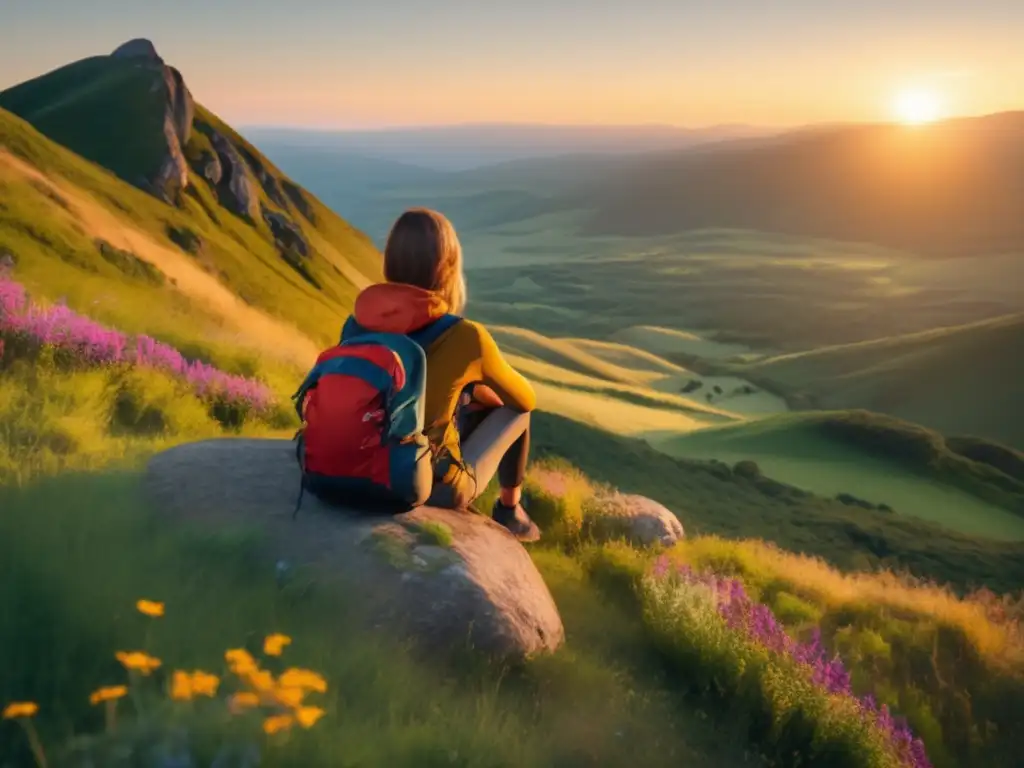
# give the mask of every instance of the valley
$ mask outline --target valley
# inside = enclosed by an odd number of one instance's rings
[[[184,75],[137,39],[0,91],[0,561],[0,644],[12,650],[0,666],[0,697],[37,697],[58,715],[43,733],[57,740],[96,717],[86,706],[90,686],[120,670],[102,655],[137,629],[122,614],[140,594],[164,595],[181,620],[149,649],[191,669],[220,649],[225,631],[251,645],[263,626],[291,627],[300,659],[333,675],[327,702],[338,724],[264,747],[272,765],[333,765],[343,753],[357,765],[791,765],[826,765],[839,753],[851,768],[1012,765],[1024,686],[1020,596],[1024,587],[1024,260],[1017,212],[1024,200],[1007,171],[1024,138],[1017,113],[936,124],[911,135],[902,127],[842,126],[778,134],[735,125],[700,131],[615,129],[582,139],[579,127],[530,131],[479,127],[349,135],[230,126],[191,95]],[[383,279],[381,251],[391,221],[413,204],[436,207],[453,220],[463,246],[471,318],[481,322],[538,394],[526,495],[551,535],[521,557],[549,587],[565,625],[565,648],[509,667],[470,655],[424,663],[411,646],[364,632],[368,597],[302,569],[288,582],[264,530],[181,531],[151,517],[144,470],[153,454],[208,439],[290,440],[301,425],[289,398],[320,350],[334,344],[360,290]],[[663,506],[686,532],[664,548],[598,534],[596,504],[626,494]],[[699,602],[723,586],[777,635],[770,641],[717,618],[729,606]],[[169,718],[202,737],[189,748],[204,756],[228,726],[190,713]],[[0,754],[29,755],[20,734],[0,730]],[[830,689],[817,676],[835,662],[847,677]],[[447,546],[435,527],[427,549]]]

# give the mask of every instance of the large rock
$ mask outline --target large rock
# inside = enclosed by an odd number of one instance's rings
[[[191,135],[195,111],[194,100],[179,71],[172,67],[165,65],[151,41],[141,38],[128,41],[120,46],[110,55],[114,58],[127,59],[152,72],[154,77],[150,91],[160,95],[159,104],[163,111],[161,126],[163,154],[156,171],[150,178],[140,180],[140,185],[165,202],[174,202],[189,183],[188,165],[183,151]]]
[[[619,537],[625,538],[635,545],[643,547],[669,546],[684,538],[684,529],[677,516],[658,502],[643,496],[614,491],[598,494],[588,504],[587,526],[596,538],[603,539]]]
[[[221,196],[221,203],[236,213],[254,221],[259,213],[258,193],[255,184],[251,178],[245,161],[234,145],[218,132],[214,131],[210,133],[211,142],[218,156],[222,171],[219,189]]]
[[[485,654],[514,659],[556,649],[564,640],[564,628],[552,596],[522,545],[504,529],[484,516],[426,507],[396,516],[377,517],[328,507],[307,493],[297,518],[292,517],[299,480],[292,441],[224,438],[183,445],[154,456],[147,469],[146,487],[158,510],[173,518],[219,529],[231,526],[256,526],[265,533],[271,557],[313,566],[322,578],[334,579],[366,596],[372,607],[370,621],[386,629],[409,633],[427,649],[452,649],[468,642]]]
[[[308,258],[310,254],[310,246],[300,227],[286,215],[261,205],[262,216],[270,228],[276,244],[281,252],[287,254],[293,254],[300,258]]]

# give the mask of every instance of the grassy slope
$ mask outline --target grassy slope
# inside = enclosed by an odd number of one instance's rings
[[[757,422],[701,431],[660,441],[657,446],[670,454],[686,458],[715,459],[729,463],[753,459],[768,476],[829,497],[847,492],[874,504],[887,504],[899,514],[910,515],[970,534],[998,539],[1024,541],[1024,483],[1017,493],[1000,491],[981,477],[992,477],[1009,489],[1015,486],[1014,478],[989,465],[971,461],[953,452],[938,435],[866,415],[861,436],[845,432],[844,422],[856,430],[853,418],[844,414],[835,416],[823,415],[777,417]],[[916,444],[914,435],[920,435],[921,451],[901,449],[902,439],[908,447]],[[874,428],[880,440],[869,444],[861,438]]]
[[[809,395],[815,405],[826,408],[863,408],[892,414],[949,433],[973,433],[1004,441],[1019,448],[1024,446],[1024,422],[1014,416],[1019,398],[1019,382],[1024,374],[1024,316],[1016,315],[967,325],[860,343],[822,348],[803,353],[775,357],[738,368],[739,372],[772,384],[785,391]]]
[[[986,585],[998,592],[1024,589],[1024,543],[994,541],[959,533],[910,516],[852,507],[762,478],[741,478],[722,464],[675,458],[639,440],[617,437],[592,426],[552,414],[539,414],[534,422],[534,444],[539,452],[566,457],[589,475],[629,491],[653,497],[676,512],[689,533],[716,534],[732,538],[756,537],[771,541],[788,550],[816,555],[841,568],[852,569],[886,566],[963,588]]]
[[[271,210],[286,213],[298,225],[315,251],[305,264],[313,283],[285,262],[275,246],[268,225],[261,219],[248,223],[219,204],[216,193],[198,173],[191,173],[190,188],[177,206],[164,205],[42,137],[12,114],[0,111],[0,144],[44,173],[65,180],[162,245],[178,249],[168,238],[168,227],[191,231],[201,239],[201,249],[190,257],[247,302],[291,323],[320,343],[333,337],[360,284],[380,278],[379,254],[367,237],[344,222],[306,191],[297,191],[311,215],[308,219],[292,204],[286,210],[271,200],[262,185],[257,185],[259,200]],[[140,71],[123,61],[99,57],[77,62],[0,94],[0,107],[7,105],[61,145],[132,181],[147,171],[146,149],[121,153],[96,121],[115,123],[115,129],[152,144],[153,115],[163,109],[142,99],[134,83]],[[208,111],[197,105],[195,127],[186,154],[192,157],[205,140],[204,129],[215,128],[280,184],[290,181],[260,153]],[[65,277],[61,286],[49,286],[54,251],[30,233],[21,233],[20,242],[1,244],[18,254],[18,248],[30,250],[20,263],[36,263],[49,256],[48,270],[25,268],[36,273],[33,288],[61,296],[75,280]],[[46,229],[52,210],[40,210],[37,203],[35,211],[18,211],[8,218]],[[81,242],[68,244],[80,254],[74,278],[90,277],[87,262],[95,260]],[[8,197],[24,197],[25,189],[9,190]],[[67,274],[66,264],[55,270]],[[112,112],[119,120],[109,121]]]

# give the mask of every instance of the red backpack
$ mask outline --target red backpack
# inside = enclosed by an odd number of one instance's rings
[[[294,511],[297,515],[304,489],[331,503],[365,503],[412,508],[425,503],[433,488],[432,452],[424,431],[424,404],[426,377],[426,349],[462,318],[448,314],[410,335],[366,331],[351,316],[344,326],[339,344],[323,351],[293,397],[297,412],[305,424],[297,435],[297,455],[302,475],[299,497]]]

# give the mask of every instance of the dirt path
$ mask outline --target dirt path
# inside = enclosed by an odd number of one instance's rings
[[[154,266],[175,282],[176,288],[222,318],[236,334],[231,340],[238,344],[302,366],[308,366],[320,351],[317,345],[296,328],[246,304],[226,287],[181,253],[156,241],[151,235],[128,223],[90,197],[88,193],[64,180],[55,180],[0,147],[0,169],[5,168],[24,178],[44,184],[67,201],[72,212],[89,236],[107,241],[114,246],[131,252]]]

